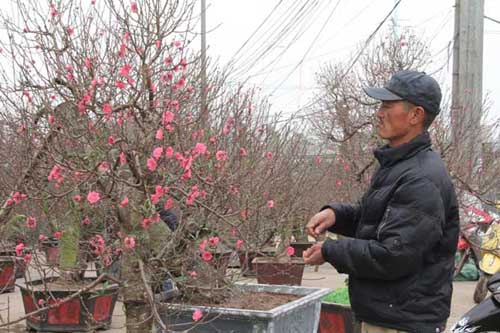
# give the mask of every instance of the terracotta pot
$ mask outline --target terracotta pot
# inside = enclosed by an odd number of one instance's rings
[[[360,324],[355,320],[354,315],[349,305],[345,305],[333,303],[323,302],[321,305],[320,321],[318,331],[318,333],[360,333],[361,331]]]
[[[73,299],[47,311],[30,317],[26,321],[28,328],[39,332],[68,332],[81,331],[85,332],[94,331],[97,329],[108,329],[111,324],[112,316],[116,302],[119,288],[117,284],[112,284],[105,289],[94,291],[91,290],[81,294],[81,296]],[[37,305],[40,300],[53,304],[58,299],[62,299],[76,292],[78,289],[72,290],[38,290],[31,292],[28,286],[33,286],[43,284],[43,280],[37,280],[20,286],[25,312],[29,313],[37,310]],[[90,284],[93,279],[86,279]],[[54,280],[58,278],[49,278],[46,280]]]
[[[57,266],[59,263],[60,251],[57,240],[55,241],[53,240],[43,241],[41,247],[44,252],[46,256],[46,260],[48,265]]]
[[[302,278],[305,264],[302,258],[291,257],[281,258],[271,257],[267,258],[263,257],[257,257],[252,262],[255,267],[258,284],[296,285],[301,285]]]
[[[19,257],[16,256],[16,252],[15,251],[5,250],[0,250],[0,257],[4,257],[8,256],[12,258],[15,262],[15,279],[20,278],[24,276],[24,273],[26,269],[26,264],[23,258]],[[25,253],[30,253],[30,251],[25,249]]]
[[[12,259],[0,259],[0,292],[10,292],[14,291],[15,285],[15,274],[14,270],[15,266],[15,261]]]
[[[295,251],[293,256],[296,257],[302,257],[303,252],[307,249],[311,247],[314,244],[310,242],[294,242],[296,243],[291,243],[290,246],[294,248],[294,252]]]
[[[255,268],[252,262],[255,258],[260,257],[267,257],[274,256],[275,252],[273,251],[260,251],[262,252],[254,251],[244,251],[238,253],[239,259],[242,275],[248,277],[256,275]]]

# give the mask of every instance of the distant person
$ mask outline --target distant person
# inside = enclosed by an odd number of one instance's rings
[[[303,256],[306,264],[319,265],[328,260],[339,272],[349,274],[349,290],[351,305],[357,319],[361,321],[362,333],[403,332],[435,333],[444,331],[450,312],[454,261],[459,231],[459,213],[454,186],[439,155],[432,150],[428,128],[440,111],[441,91],[437,82],[431,76],[415,71],[401,71],[394,74],[385,88],[368,88],[364,91],[370,96],[381,101],[381,106],[376,114],[378,134],[389,143],[373,152],[380,165],[362,199],[356,205],[337,203],[326,206],[310,220],[306,227],[308,234],[316,237],[328,230],[351,238],[319,242],[306,251]]]
[[[177,216],[172,209],[166,209],[162,208],[159,212],[160,218],[163,222],[164,221],[171,231],[175,231],[176,230],[178,225],[178,221]]]

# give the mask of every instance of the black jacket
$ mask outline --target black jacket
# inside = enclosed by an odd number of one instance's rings
[[[445,323],[450,313],[454,259],[459,233],[459,212],[453,184],[440,157],[432,150],[429,135],[425,132],[406,144],[393,148],[386,146],[374,151],[381,166],[374,176],[369,188],[358,205],[334,204],[322,208],[332,208],[336,215],[336,223],[329,231],[355,238],[325,241],[322,250],[323,257],[335,267],[339,272],[349,274],[349,289],[352,308],[359,320],[386,327],[419,333],[434,332]]]

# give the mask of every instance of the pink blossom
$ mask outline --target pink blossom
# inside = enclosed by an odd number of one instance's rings
[[[46,303],[44,299],[39,299],[37,302],[38,306],[43,307],[45,304]]]
[[[295,252],[294,248],[292,246],[288,246],[286,250],[287,255],[289,256],[293,256]]]
[[[162,156],[163,152],[163,148],[161,147],[156,147],[155,149],[154,147],[153,153],[154,154],[152,154],[155,159],[159,159]]]
[[[98,167],[99,172],[103,173],[109,170],[110,168],[110,164],[106,161],[104,161],[100,163]]]
[[[115,86],[119,89],[124,89],[126,85],[125,83],[119,80],[118,80],[115,82]]]
[[[231,185],[230,186],[230,191],[232,194],[236,194],[239,193],[239,190],[237,186]]]
[[[28,254],[25,254],[23,259],[26,264],[29,264],[32,259],[32,255],[30,253],[26,253]]]
[[[268,200],[267,203],[267,207],[269,208],[273,208],[274,206],[274,201],[272,200]]]
[[[109,144],[112,145],[114,144],[115,140],[113,136],[109,136],[108,141]]]
[[[61,178],[62,178],[61,171],[63,171],[63,168],[59,167],[58,165],[54,165],[54,166],[48,176],[48,181],[56,180],[58,183]]]
[[[37,224],[37,222],[36,217],[32,216],[29,216],[26,220],[26,224],[27,228],[34,229],[36,228]]]
[[[241,149],[240,147],[240,156],[244,157],[247,156],[247,152],[246,148],[242,147]]]
[[[271,152],[267,152],[266,155],[266,159],[271,160],[273,159],[273,153]]]
[[[129,249],[133,249],[135,246],[135,241],[134,237],[125,237],[124,242],[124,244],[125,248]]]
[[[110,116],[112,113],[112,108],[110,104],[109,103],[105,103],[102,108],[103,111],[105,115]]]
[[[200,250],[200,252],[204,252],[206,248],[206,246],[208,242],[205,238],[200,244],[199,248]]]
[[[218,244],[220,240],[219,237],[215,236],[216,237],[210,237],[208,241],[209,242],[209,246],[214,247],[216,247]]]
[[[213,258],[213,256],[211,252],[206,251],[202,253],[202,259],[207,262],[210,262]]]
[[[174,41],[174,46],[176,47],[180,47],[182,45],[181,41]]]
[[[125,43],[123,43],[120,45],[119,56],[121,58],[125,57],[126,51],[126,47]]]
[[[138,9],[137,4],[135,1],[131,3],[131,9],[132,13],[137,13]]]
[[[53,115],[49,115],[48,120],[49,124],[54,124],[55,120],[54,116]]]
[[[53,236],[54,238],[59,239],[62,237],[63,231],[56,231],[58,232],[54,232]]]
[[[242,245],[243,246],[244,241],[240,239],[238,241],[237,239],[236,246],[236,247],[238,250],[241,249]]]
[[[69,25],[66,29],[66,32],[69,34],[67,35],[72,35],[74,31],[74,28],[70,26]]]
[[[174,154],[174,150],[173,147],[170,146],[166,148],[166,157],[170,159],[171,158],[172,158]]]
[[[163,114],[163,124],[165,125],[170,123],[174,120],[175,114],[170,111],[165,111]]]
[[[126,197],[121,201],[120,205],[121,207],[125,207],[129,204],[129,200],[128,197]]]
[[[158,194],[156,195],[162,196],[164,194],[164,190],[162,186],[160,185],[156,185],[155,188],[155,194]]]
[[[120,162],[121,166],[122,165],[126,164],[126,154],[123,152],[121,152],[119,156]]]
[[[91,59],[88,57],[86,57],[85,60],[85,67],[88,69],[92,68],[91,67]]]
[[[156,194],[152,194],[154,195],[151,195],[151,201],[153,204],[157,204],[160,198],[160,196]]]
[[[158,140],[162,140],[164,135],[163,132],[163,130],[162,129],[158,129],[156,132],[155,138]]]
[[[203,317],[203,314],[201,310],[198,309],[194,311],[192,317],[193,321],[197,322],[198,321]]]
[[[86,216],[82,222],[80,222],[84,225],[89,225],[91,221],[90,220],[89,216]]]
[[[98,202],[100,199],[100,194],[98,192],[92,191],[90,192],[89,192],[87,196],[87,200],[90,204],[94,204]]]
[[[157,167],[157,163],[155,159],[156,158],[149,158],[147,161],[147,166],[150,171],[155,171]]]
[[[336,180],[336,185],[339,187],[343,185],[341,184],[343,184],[341,180]]]
[[[233,117],[232,119],[231,117],[226,120],[223,130],[223,134],[226,135],[231,131],[232,125],[233,125],[235,121]]]
[[[20,257],[22,254],[25,247],[24,243],[21,243],[17,244],[15,248],[16,256]]]
[[[40,242],[47,241],[48,239],[48,237],[42,234],[40,234],[38,238],[38,239]]]
[[[144,218],[142,222],[141,221],[141,225],[144,229],[148,229],[152,222],[149,218]]]
[[[198,274],[197,273],[196,271],[191,271],[190,273],[189,271],[189,276],[193,278],[196,278]]]
[[[89,241],[90,245],[94,248],[94,252],[96,255],[100,255],[104,253],[105,249],[105,242],[102,236],[100,235],[96,235]]]
[[[170,198],[168,198],[165,202],[164,209],[169,209],[173,207],[173,200]]]
[[[345,171],[349,171],[350,169],[349,165],[348,164],[344,164],[343,168]]]
[[[181,67],[185,70],[187,67],[187,60],[184,58],[182,58],[180,62]]]
[[[216,159],[219,161],[226,161],[227,159],[227,155],[226,151],[224,151],[220,150],[216,152]]]
[[[79,195],[75,195],[74,194],[73,199],[75,202],[80,202],[82,201],[82,197]]]
[[[315,159],[315,162],[318,166],[320,164],[322,159],[321,160],[321,156],[317,156]]]
[[[202,155],[206,153],[207,149],[206,145],[202,143],[197,143],[194,148],[193,150],[194,154],[194,156]]]
[[[164,59],[164,63],[167,65],[172,63],[173,61],[172,57],[170,56],[169,56]]]
[[[120,70],[120,75],[126,77],[128,77],[130,73],[131,67],[129,64],[125,64],[125,66],[124,64]]]

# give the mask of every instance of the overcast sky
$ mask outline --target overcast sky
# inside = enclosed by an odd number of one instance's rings
[[[326,62],[348,61],[358,45],[366,39],[394,6],[395,0],[358,0],[354,1],[342,0],[337,4],[337,0],[320,0],[316,8],[304,14],[305,19],[301,24],[291,25],[280,41],[275,44],[274,52],[263,58],[256,57],[255,53],[264,41],[285,22],[294,4],[301,6],[307,1],[283,0],[263,26],[264,32],[252,39],[244,49],[233,58],[236,52],[281,0],[207,0],[207,20],[209,55],[222,61],[236,60],[236,69],[242,69],[239,78],[250,76],[250,82],[261,87],[264,93],[272,95],[271,100],[275,111],[291,112],[310,101],[315,89],[314,75]],[[403,0],[394,15],[400,33],[404,34],[408,27],[429,42],[434,61],[433,66],[426,71],[431,72],[442,67],[443,69],[436,78],[442,82],[444,90],[448,90],[451,79],[452,60],[451,56],[455,0]],[[490,96],[494,113],[500,117],[500,24],[485,19],[484,28],[483,93]],[[500,0],[485,0],[485,14],[500,21]],[[385,25],[385,33],[393,21],[388,21]],[[302,59],[302,65],[298,65]]]

